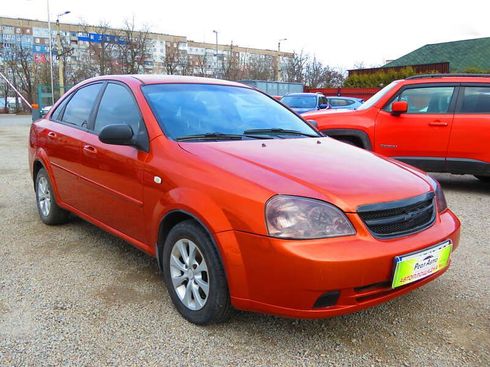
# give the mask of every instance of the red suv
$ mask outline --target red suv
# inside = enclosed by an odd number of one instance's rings
[[[171,298],[179,312],[190,322],[204,324],[225,319],[232,307],[293,317],[318,318],[348,313],[389,300],[435,279],[448,268],[451,252],[459,245],[460,221],[447,207],[443,193],[436,181],[412,167],[324,137],[297,115],[269,96],[241,84],[205,78],[128,75],[99,77],[82,83],[70,90],[50,111],[46,117],[33,123],[30,133],[29,158],[40,219],[47,224],[61,224],[68,220],[72,213],[125,240],[157,259]]]
[[[348,112],[317,112],[303,114],[305,119],[316,121],[320,130],[329,136],[413,165],[427,171],[461,174],[472,174],[481,180],[490,182],[490,75],[448,75],[428,75],[416,76],[391,83],[354,111]]]

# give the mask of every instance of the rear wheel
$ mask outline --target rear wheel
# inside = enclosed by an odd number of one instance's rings
[[[198,223],[192,220],[186,220],[172,228],[165,242],[162,256],[165,282],[174,305],[182,316],[189,321],[199,325],[221,322],[228,318],[231,312],[231,306],[228,288],[222,264],[216,249],[208,234]]]
[[[476,178],[485,183],[490,183],[490,176],[487,176],[475,175]]]
[[[35,184],[36,199],[38,211],[41,219],[45,224],[54,225],[65,223],[68,221],[69,212],[59,207],[56,202],[48,175],[45,169],[41,168],[37,174]]]

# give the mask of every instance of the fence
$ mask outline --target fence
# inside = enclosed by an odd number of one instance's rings
[[[37,102],[38,104],[40,109],[46,106],[48,106],[52,105],[51,92],[51,86],[49,85],[38,85],[37,90]],[[57,101],[60,97],[59,91],[59,87],[58,85],[54,85],[54,101]],[[64,87],[65,92],[69,90],[72,86],[66,85]]]
[[[273,81],[251,80],[241,80],[239,82],[256,88],[272,96],[283,96],[289,93],[302,93],[304,88],[302,83],[294,83]]]

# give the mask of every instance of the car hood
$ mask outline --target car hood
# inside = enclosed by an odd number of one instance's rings
[[[215,142],[196,142],[178,143],[183,149],[216,166],[255,185],[267,189],[270,195],[283,194],[312,197],[331,202],[347,212],[355,212],[360,205],[394,201],[416,196],[432,190],[430,184],[423,178],[425,175],[364,150],[324,137],[326,138],[308,138]]]
[[[290,108],[297,113],[301,114],[304,113],[311,111],[316,111],[316,109],[314,108]]]
[[[328,115],[341,114],[344,116],[351,114],[354,115],[358,113],[358,111],[357,110],[347,109],[342,109],[338,108],[338,109],[333,108],[331,109],[322,110],[314,111],[310,111],[303,113],[302,112],[302,117],[306,118],[310,117],[312,118],[324,115]]]

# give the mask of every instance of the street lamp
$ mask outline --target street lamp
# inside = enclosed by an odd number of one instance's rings
[[[218,76],[218,32],[217,30],[213,30],[213,33],[215,33],[216,47],[215,58],[216,56],[215,71],[215,78],[219,77]]]
[[[280,75],[281,77],[280,68],[280,52],[281,42],[287,40],[287,38],[283,38],[278,40],[278,45],[277,62],[277,69],[276,80],[279,81],[280,81]]]
[[[58,62],[59,82],[59,86],[60,98],[64,93],[64,79],[63,64],[61,59],[62,55],[62,47],[61,40],[60,27],[59,18],[65,15],[70,13],[70,11],[66,11],[57,15],[56,23],[57,27],[57,58]]]
[[[280,52],[281,42],[283,41],[287,41],[287,38],[281,38],[283,39],[279,39],[278,42],[278,52]]]

